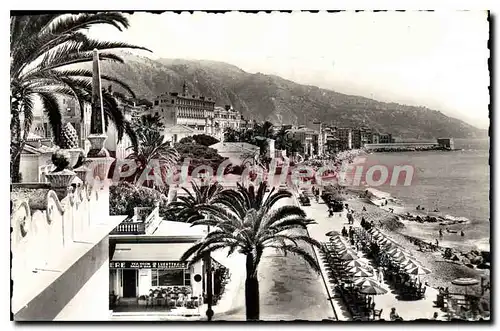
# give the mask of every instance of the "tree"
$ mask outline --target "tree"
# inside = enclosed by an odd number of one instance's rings
[[[183,164],[186,159],[190,160],[188,173],[191,174],[192,170],[201,165],[205,165],[209,166],[214,170],[218,169],[219,165],[226,159],[219,155],[215,149],[202,145],[195,143],[178,143],[174,145],[180,156],[180,163]]]
[[[125,182],[121,182],[116,185],[112,185],[110,188],[110,201],[109,205],[110,215],[124,215],[133,216],[135,207],[152,207],[157,201],[159,204],[159,214],[164,219],[173,219],[172,214],[168,208],[168,199],[166,195],[153,189],[146,187],[138,186]]]
[[[150,171],[154,171],[154,161],[158,161],[160,168],[161,174],[164,183],[170,169],[173,173],[173,167],[179,163],[180,156],[176,149],[171,147],[169,141],[164,142],[164,136],[153,130],[146,130],[138,132],[138,134],[140,143],[137,149],[133,146],[129,147],[135,150],[126,158],[135,160],[137,166],[137,170],[135,176],[135,184],[140,179],[144,172],[152,168]]]
[[[189,143],[194,141],[197,144],[209,147],[210,146],[215,144],[219,142],[219,140],[211,136],[204,134],[200,134],[198,135],[194,135],[191,137],[185,137],[178,142],[183,143]]]
[[[10,16],[10,50],[11,62],[10,69],[11,133],[11,181],[15,182],[19,180],[19,169],[20,155],[26,142],[33,120],[33,111],[36,100],[41,100],[42,109],[47,115],[56,144],[58,144],[62,125],[62,116],[57,97],[63,96],[75,98],[78,102],[83,117],[84,103],[90,103],[92,94],[92,71],[88,70],[68,68],[70,65],[93,61],[93,49],[104,50],[123,48],[148,50],[145,48],[121,42],[98,41],[89,38],[84,32],[92,26],[100,24],[113,26],[120,30],[129,26],[128,19],[121,13],[97,12],[99,13],[69,14],[53,14]],[[106,126],[110,120],[117,128],[119,140],[125,132],[132,138],[134,133],[111,94],[105,91],[103,99]],[[120,80],[108,75],[101,75],[102,79],[113,83],[121,87],[130,95],[135,96],[129,86]],[[124,62],[119,56],[108,52],[100,52],[99,59]]]
[[[157,138],[161,136],[164,137],[162,134],[164,129],[164,126],[159,115],[152,115],[149,114],[140,116],[137,120],[132,123],[133,130],[139,135],[148,135],[152,139],[153,137]]]
[[[219,183],[215,182],[208,185],[197,185],[195,181],[191,181],[191,185],[193,190],[194,195],[190,191],[183,187],[182,188],[187,194],[187,196],[178,196],[176,201],[169,203],[169,209],[179,220],[190,223],[205,217],[199,212],[199,207],[206,204],[212,203],[218,199],[219,195],[223,188]]]
[[[320,243],[305,234],[299,234],[296,230],[304,230],[315,221],[306,218],[305,212],[299,207],[292,205],[285,206],[272,210],[276,202],[282,199],[291,197],[291,193],[283,190],[276,191],[272,190],[266,198],[264,198],[267,185],[262,182],[256,193],[253,185],[248,188],[238,185],[238,190],[227,189],[221,192],[218,200],[214,203],[198,206],[201,213],[212,216],[194,221],[192,225],[204,225],[216,227],[214,231],[210,232],[204,239],[186,251],[180,259],[185,260],[190,259],[191,264],[195,263],[211,252],[225,248],[229,248],[228,256],[237,250],[246,256],[246,273],[245,292],[246,312],[247,320],[258,320],[260,315],[259,302],[259,284],[257,275],[259,263],[266,248],[278,249],[284,254],[291,253],[299,256],[305,260],[315,272],[320,272],[320,267],[314,257],[299,244],[313,245],[320,248]]]

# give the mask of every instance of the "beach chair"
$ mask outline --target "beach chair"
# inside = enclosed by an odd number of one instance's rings
[[[376,320],[378,319],[379,320],[381,319],[381,315],[383,311],[383,309],[379,309],[381,310],[374,310],[374,315],[373,319]]]

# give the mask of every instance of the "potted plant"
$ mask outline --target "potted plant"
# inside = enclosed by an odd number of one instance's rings
[[[76,175],[72,170],[67,169],[70,164],[71,160],[71,156],[69,152],[65,150],[59,149],[53,153],[52,158],[52,162],[56,168],[53,171],[46,175],[47,179],[50,183],[51,187],[57,191],[64,191],[62,193],[65,195],[67,189]]]

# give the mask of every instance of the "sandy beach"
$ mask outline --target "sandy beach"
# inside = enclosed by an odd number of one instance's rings
[[[416,259],[421,262],[423,266],[430,269],[434,272],[426,276],[422,277],[431,286],[435,288],[444,287],[453,287],[450,283],[453,279],[464,277],[480,278],[484,276],[489,283],[490,275],[490,270],[486,269],[480,269],[467,267],[463,263],[446,260],[442,256],[445,248],[441,247],[435,252],[424,251],[419,251],[418,246],[414,244],[414,238],[418,236],[418,227],[420,224],[413,222],[410,227],[406,224],[398,219],[397,215],[372,204],[363,199],[350,194],[344,203],[348,203],[350,209],[355,211],[355,218],[358,223],[363,216],[366,221],[373,221],[376,227],[383,233],[401,246],[407,248]],[[413,230],[414,236],[410,235]],[[367,211],[362,211],[364,207]]]

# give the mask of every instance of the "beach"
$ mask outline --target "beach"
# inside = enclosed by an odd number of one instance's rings
[[[345,203],[349,204],[349,208],[355,211],[354,215],[357,222],[359,222],[363,216],[367,222],[374,221],[375,227],[400,246],[405,248],[408,251],[425,267],[433,271],[431,274],[422,277],[430,286],[435,288],[444,287],[450,287],[452,280],[463,277],[470,278],[479,278],[484,277],[487,283],[490,281],[490,269],[481,269],[466,267],[463,262],[446,260],[442,257],[446,247],[440,247],[434,252],[424,251],[420,251],[415,243],[415,238],[419,238],[418,224],[409,229],[406,223],[398,219],[402,216],[393,213],[371,203],[355,194],[352,193],[347,196]],[[459,251],[458,247],[452,247],[462,254],[467,254],[467,251]],[[367,211],[362,211],[364,207]]]

